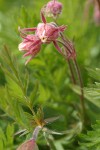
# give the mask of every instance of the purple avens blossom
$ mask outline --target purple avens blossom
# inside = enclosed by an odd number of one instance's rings
[[[41,13],[42,23],[39,23],[36,28],[29,28],[19,29],[21,37],[23,38],[23,40],[19,45],[19,50],[21,51],[25,51],[24,57],[27,56],[31,56],[26,62],[26,64],[39,52],[41,48],[41,44],[45,44],[44,43],[48,44],[52,42],[53,42],[54,45],[60,54],[61,53],[63,55],[62,51],[57,43],[57,39],[59,38],[61,33],[66,29],[66,26],[63,25],[58,27],[59,26],[55,26],[54,23],[47,23],[45,18],[42,12]],[[27,35],[26,32],[31,32],[29,31],[33,32],[34,30],[35,34],[31,34]]]
[[[63,26],[57,27],[52,23],[39,23],[37,27],[36,34],[41,40],[41,42],[45,43],[49,43],[54,41],[60,36],[60,32],[63,32],[66,28],[66,26]]]
[[[46,16],[51,17],[57,18],[59,15],[60,13],[61,15],[62,9],[63,6],[62,5],[62,3],[61,3],[56,0],[52,0],[48,2],[44,8],[44,12]]]
[[[20,51],[24,51],[26,53],[22,56],[24,57],[29,56],[31,56],[26,62],[25,64],[27,64],[32,58],[36,56],[36,54],[40,51],[41,47],[41,42],[38,37],[38,36],[31,34],[24,37],[23,35],[23,40],[19,45],[18,47]]]

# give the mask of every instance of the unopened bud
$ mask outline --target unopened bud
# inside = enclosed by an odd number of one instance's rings
[[[53,1],[48,2],[45,8],[44,12],[46,16],[56,18],[60,15],[58,14],[61,14],[62,10],[62,3],[61,3],[56,0],[51,0]]]

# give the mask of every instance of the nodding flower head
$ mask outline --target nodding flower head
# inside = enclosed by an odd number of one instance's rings
[[[49,2],[48,2],[45,8],[44,9],[45,15],[49,17],[53,17],[56,18],[60,15],[58,14],[61,14],[62,10],[62,3],[58,2],[57,0],[53,0]]]
[[[41,12],[42,23],[39,23],[37,27],[33,28],[28,28],[20,29],[19,27],[20,34],[23,39],[24,39],[19,45],[19,50],[21,51],[25,51],[24,57],[27,56],[31,56],[31,58],[29,58],[26,62],[26,64],[40,51],[41,47],[41,45],[44,43],[48,43],[46,44],[53,42],[54,46],[55,46],[59,53],[63,55],[62,51],[59,46],[57,42],[57,38],[60,37],[61,32],[63,32],[66,28],[67,27],[63,25],[58,27],[56,24],[52,23],[48,23],[46,22],[46,18],[44,16],[43,12]],[[34,35],[32,34],[27,35],[26,32],[33,32],[34,30],[35,34]]]
[[[25,51],[26,52],[23,57],[30,56],[32,56],[26,61],[26,65],[35,55],[36,57],[36,55],[40,50],[41,46],[41,42],[39,38],[35,35],[26,35],[28,36],[24,37],[24,40],[20,43],[18,47],[20,51]]]
[[[63,26],[57,27],[52,23],[39,23],[37,27],[36,34],[41,40],[42,43],[49,43],[56,40],[58,38],[60,34],[60,32],[63,32],[66,28],[66,26]]]

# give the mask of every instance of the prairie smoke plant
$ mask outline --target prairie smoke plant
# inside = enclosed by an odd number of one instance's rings
[[[84,122],[84,117],[85,109],[84,102],[83,89],[83,85],[81,76],[78,64],[76,58],[76,51],[73,43],[67,38],[66,37],[63,33],[66,28],[66,26],[62,25],[63,26],[58,26],[57,24],[53,22],[47,23],[44,13],[43,7],[41,10],[41,18],[42,22],[37,25],[37,27],[33,28],[29,28],[19,29],[20,33],[20,34],[23,39],[22,43],[19,44],[19,50],[26,52],[24,55],[24,57],[27,56],[31,56],[26,62],[26,64],[40,51],[42,43],[43,44],[48,44],[53,43],[57,51],[65,58],[68,63],[72,79],[73,83],[74,84],[78,84],[80,85],[80,89],[81,93],[80,96],[81,106],[81,110],[83,122]],[[53,3],[57,4],[59,3],[55,0],[54,1],[50,1],[50,3],[48,4]],[[28,35],[27,36],[27,32],[34,32],[34,35],[33,33]],[[78,77],[78,82],[76,78],[76,77]],[[74,63],[74,67],[72,66]],[[53,6],[55,6],[54,4]]]

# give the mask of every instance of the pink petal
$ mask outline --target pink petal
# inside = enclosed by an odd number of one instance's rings
[[[25,66],[26,65],[32,60],[34,56],[32,56],[25,62]]]
[[[57,28],[62,32],[68,27],[64,25],[61,26]]]
[[[26,28],[20,29],[22,28],[18,27],[18,31],[24,34],[26,34],[23,32],[27,32],[36,31],[37,28]]]
[[[21,31],[28,32],[36,31],[38,29],[36,28],[23,28],[25,29],[21,29]]]
[[[26,66],[29,62],[30,61],[35,57],[40,50],[41,49],[37,50],[33,51],[35,52],[27,53],[25,54],[24,57],[30,55],[32,55],[25,63]]]
[[[27,44],[23,42],[19,44],[18,47],[19,51],[25,50],[26,45]]]
[[[28,48],[30,49],[35,46],[39,46],[37,45],[41,43],[41,40],[40,39],[36,41],[37,42],[32,43],[30,47]]]
[[[31,55],[31,54],[30,50],[29,52],[26,53],[22,56],[25,57]]]

